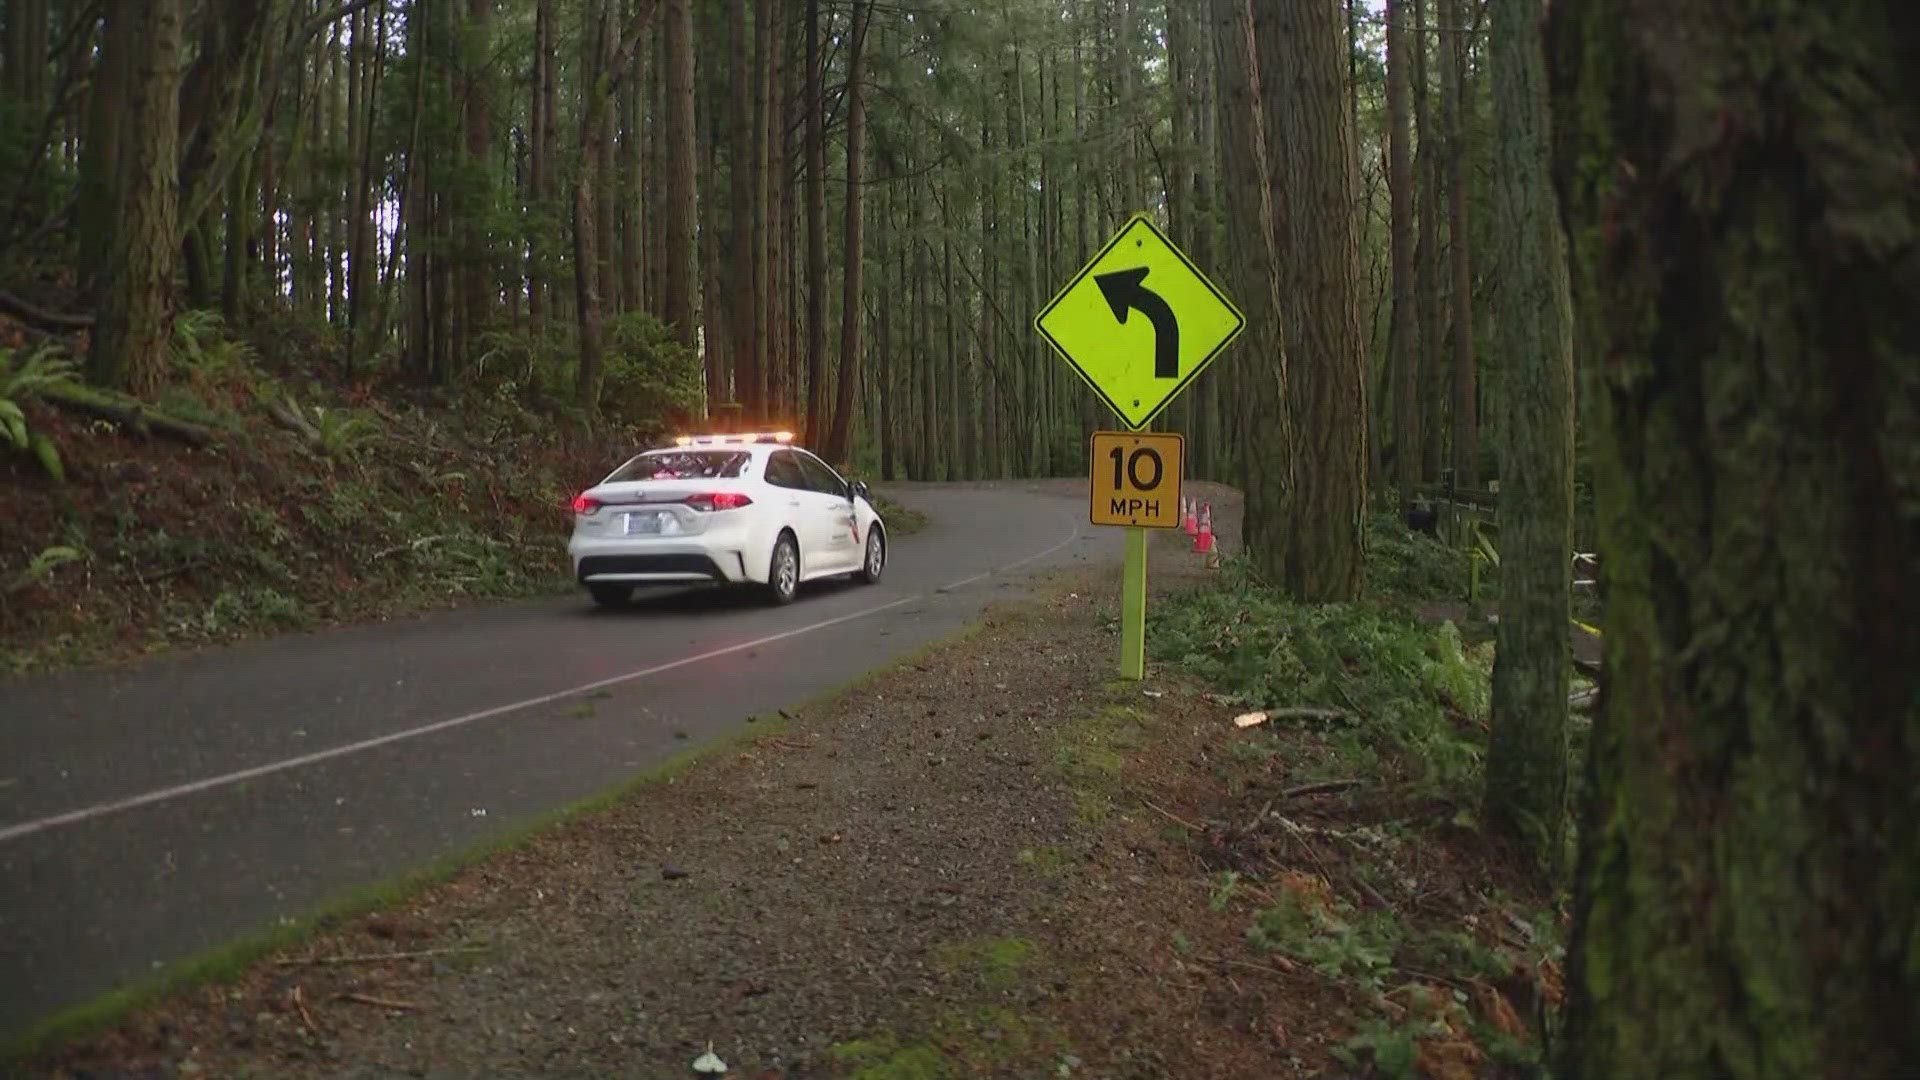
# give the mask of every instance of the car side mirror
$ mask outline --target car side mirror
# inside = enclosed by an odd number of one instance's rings
[[[867,498],[869,494],[869,487],[865,481],[855,480],[850,485],[850,497]]]

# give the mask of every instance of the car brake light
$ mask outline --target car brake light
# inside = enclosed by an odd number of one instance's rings
[[[749,505],[753,502],[749,496],[736,492],[719,492],[690,496],[685,500],[686,504],[693,509],[703,511],[714,511],[738,509]]]
[[[603,505],[599,500],[591,497],[585,493],[581,493],[572,500],[572,510],[577,514],[590,514]]]

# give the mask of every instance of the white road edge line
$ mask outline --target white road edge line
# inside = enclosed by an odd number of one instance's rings
[[[917,593],[891,602],[768,636],[690,656],[559,691],[282,760],[139,794],[1,828],[0,844],[47,830],[178,798],[341,757],[561,700],[591,691],[652,676],[746,650],[753,649],[890,610],[924,599],[927,594]],[[1025,565],[1070,545],[1079,537],[1078,522],[1067,541],[993,571],[966,580],[963,584]]]

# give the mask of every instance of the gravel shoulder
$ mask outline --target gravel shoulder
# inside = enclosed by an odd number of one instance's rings
[[[708,1044],[736,1075],[759,1078],[999,1076],[1276,1077],[1282,1040],[1301,1069],[1322,1059],[1311,1031],[1275,1029],[1268,1002],[1170,947],[1169,931],[1206,905],[1177,814],[1154,802],[1154,771],[1189,754],[1224,717],[1198,690],[1154,670],[1145,684],[1116,681],[1118,569],[1038,578],[1026,598],[996,608],[976,629],[732,744],[477,863],[387,909],[342,921],[220,982],[180,991],[98,1033],[15,1066],[31,1076],[163,1075],[326,1077],[685,1076]],[[1151,585],[1163,603],[1207,574],[1184,535],[1156,534]],[[1216,529],[1230,548],[1238,532],[1238,498],[1222,488],[1192,484],[1212,499]]]

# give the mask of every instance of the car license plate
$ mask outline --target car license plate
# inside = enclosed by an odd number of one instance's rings
[[[661,519],[659,511],[625,513],[625,535],[657,534],[661,532]]]

